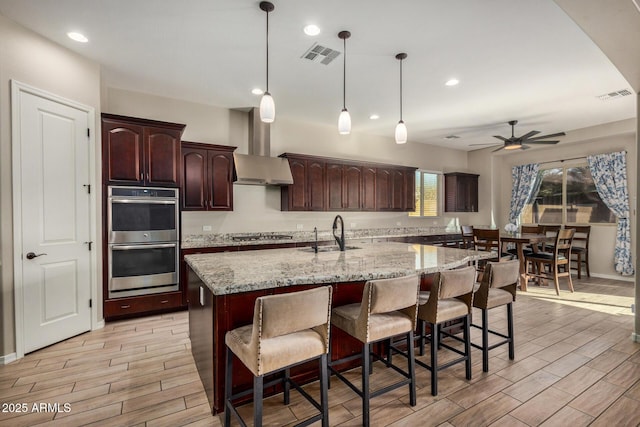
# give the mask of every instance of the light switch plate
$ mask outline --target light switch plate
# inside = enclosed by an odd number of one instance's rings
[[[296,224],[296,229],[298,230],[302,230],[303,228],[303,224]]]
[[[204,225],[202,228],[203,231],[212,231],[212,226],[210,225]]]

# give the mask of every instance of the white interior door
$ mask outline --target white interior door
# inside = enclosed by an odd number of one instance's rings
[[[14,141],[14,149],[19,149],[19,194],[14,194],[14,201],[19,203],[20,218],[14,218],[16,231],[21,234],[15,239],[21,243],[22,252],[15,264],[21,272],[22,302],[22,319],[24,352],[27,353],[91,329],[91,261],[89,244],[91,233],[90,220],[91,198],[88,192],[90,155],[88,132],[89,126],[89,112],[25,91],[14,91],[12,95],[20,97],[12,103],[17,109],[13,123],[17,130],[18,141]]]

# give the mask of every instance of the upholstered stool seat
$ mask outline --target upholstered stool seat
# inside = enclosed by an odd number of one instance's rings
[[[362,353],[335,360],[330,360],[329,367],[334,374],[362,398],[362,426],[369,426],[369,411],[370,399],[377,396],[405,385],[409,387],[409,402],[411,406],[416,406],[415,365],[413,348],[411,345],[406,353],[392,346],[390,338],[403,334],[409,344],[413,342],[413,332],[416,325],[419,279],[415,274],[407,277],[366,281],[361,303],[350,304],[334,308],[332,312],[332,324],[364,344]],[[371,357],[376,357],[386,365],[402,375],[405,379],[375,391],[370,391],[369,378],[371,371]],[[362,365],[361,376],[362,384],[360,389],[333,367],[360,358]],[[393,350],[407,357],[409,368],[405,371],[391,363],[391,354]],[[386,360],[371,351],[373,342],[387,340],[388,351]]]
[[[516,289],[519,277],[520,262],[516,260],[497,263],[488,263],[481,283],[474,291],[473,307],[481,309],[482,325],[471,324],[482,330],[482,345],[471,343],[472,346],[481,350],[483,355],[483,371],[488,372],[489,368],[488,353],[492,349],[505,344],[509,344],[509,359],[514,360],[514,338],[512,305],[516,297]],[[494,330],[489,329],[488,318],[488,310],[501,306],[507,306],[507,335],[503,334]],[[489,345],[489,333],[502,338],[499,342]]]
[[[292,385],[319,410],[319,414],[299,424],[304,425],[321,420],[323,427],[328,427],[328,393],[327,356],[329,348],[329,332],[332,288],[328,286],[292,293],[260,297],[255,300],[253,324],[240,327],[230,331],[225,335],[226,351],[225,396],[225,427],[230,426],[232,412],[237,418],[241,425],[246,425],[233,404],[233,400],[246,395],[252,390],[232,395],[233,365],[234,354],[254,375],[253,395],[254,407],[254,426],[258,427],[262,425],[262,406],[263,388],[282,383],[284,387],[284,403],[289,404],[289,390]],[[319,358],[320,384],[320,404],[299,387],[289,376],[289,367]],[[284,370],[284,376],[264,384],[264,375]]]
[[[470,321],[470,317],[476,271],[473,266],[459,269],[440,272],[435,275],[431,291],[421,293],[418,311],[418,319],[420,323],[420,334],[419,339],[420,355],[424,354],[425,340],[430,339],[431,360],[429,365],[419,360],[415,362],[431,371],[431,392],[433,396],[437,395],[437,383],[438,371],[457,363],[465,362],[466,378],[471,380]],[[437,354],[441,346],[462,356],[439,366]],[[447,331],[453,326],[444,326],[444,322],[462,319],[463,339]],[[441,334],[463,342],[464,350],[460,350],[440,341]],[[427,335],[426,330],[427,323],[430,330]]]

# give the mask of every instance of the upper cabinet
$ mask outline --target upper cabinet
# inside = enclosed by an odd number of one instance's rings
[[[445,212],[478,212],[478,179],[479,175],[474,174],[454,172],[444,174],[445,180]]]
[[[167,187],[179,187],[180,171],[180,141],[185,125],[102,113],[103,183],[113,185],[139,185]]]
[[[182,182],[182,209],[192,211],[196,210],[205,211],[233,211],[233,152],[237,147],[198,143],[183,141],[182,146],[182,169],[183,173]]]
[[[298,154],[286,153],[280,156],[288,159],[295,184],[281,187],[281,210],[320,211],[414,211],[414,178],[415,168],[389,165],[379,165],[370,163],[318,157]]]

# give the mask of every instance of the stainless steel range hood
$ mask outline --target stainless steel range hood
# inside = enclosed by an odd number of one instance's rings
[[[259,115],[259,111],[256,107],[249,111],[249,154],[238,154],[234,153],[235,173],[235,183],[247,185],[286,185],[293,184],[293,180],[288,161],[286,158],[270,157],[270,125],[261,121]]]

